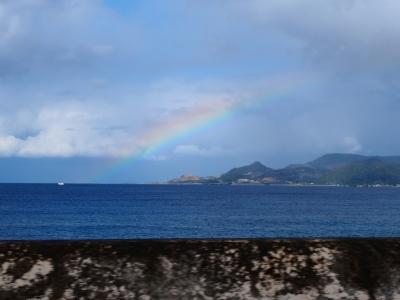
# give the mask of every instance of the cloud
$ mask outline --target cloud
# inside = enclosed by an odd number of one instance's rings
[[[14,77],[36,79],[46,77],[52,78],[53,74],[59,76],[74,70],[87,71],[98,69],[98,65],[111,66],[109,56],[119,52],[115,50],[122,45],[120,34],[115,31],[123,21],[118,18],[99,1],[95,0],[84,1],[66,0],[55,1],[43,0],[18,0],[14,1],[0,1],[0,77],[9,78]],[[129,28],[125,26],[122,34],[134,36]],[[107,20],[107,22],[99,22],[99,19]],[[129,46],[125,43],[124,48]]]
[[[33,132],[21,138],[16,135],[0,135],[0,156],[7,156],[38,157],[54,157],[89,156],[121,156],[126,148],[126,142],[128,139],[127,133],[120,129],[109,128],[106,126],[102,128],[96,128],[102,118],[99,112],[78,103],[68,103],[55,106],[43,107],[33,117],[29,116],[30,122],[29,127]]]
[[[176,154],[184,155],[199,156],[220,156],[226,154],[226,151],[225,151],[218,147],[203,148],[196,145],[177,145],[174,150],[175,155]]]
[[[18,150],[20,146],[21,141],[13,136],[7,135],[9,136],[0,136],[0,155],[8,156],[9,155],[14,155]]]
[[[110,99],[100,97],[93,99],[71,99],[70,94],[58,96],[58,101],[44,101],[37,106],[34,100],[30,106],[13,108],[8,114],[0,114],[0,139],[2,143],[0,150],[0,156],[39,157],[63,157],[82,156],[125,157],[144,152],[162,140],[176,134],[181,130],[193,126],[191,118],[197,118],[198,122],[215,114],[221,114],[234,103],[238,103],[243,97],[243,91],[235,91],[220,82],[221,87],[215,91],[215,83],[208,82],[201,84],[191,82],[163,81],[143,90],[130,92],[128,98],[125,93],[112,95],[116,98],[116,103]],[[161,153],[142,156],[150,160],[166,160],[167,156]],[[202,156],[217,155],[220,150],[214,147],[206,150],[202,149]],[[142,100],[138,106],[130,98],[138,98]]]
[[[144,159],[152,161],[162,161],[167,160],[167,156],[165,155],[148,155],[144,157]]]
[[[345,152],[347,152],[354,153],[359,152],[362,150],[362,146],[359,142],[358,140],[353,137],[346,137],[343,139],[343,143],[345,147]]]
[[[256,26],[262,26],[266,29],[271,27],[280,32],[295,39],[303,44],[304,55],[317,66],[327,70],[354,72],[381,72],[387,70],[395,70],[399,64],[400,54],[399,50],[400,42],[397,37],[400,33],[400,21],[397,13],[400,8],[400,3],[395,0],[372,1],[368,0],[329,0],[325,1],[309,0],[274,0],[270,1],[252,0],[250,1],[236,1],[234,7],[235,12],[247,17]]]
[[[100,156],[125,157],[152,146],[153,141],[148,133],[163,127],[190,124],[189,113],[205,107],[215,107],[219,104],[244,101],[248,104],[232,112],[228,108],[225,118],[219,118],[210,126],[177,139],[176,143],[147,159],[181,158],[192,162],[218,157],[246,162],[255,159],[288,162],[328,152],[400,152],[400,142],[396,141],[399,106],[399,21],[397,14],[400,4],[393,0],[374,1],[366,0],[343,1],[291,0],[251,0],[186,2],[180,0],[145,2],[134,9],[121,11],[113,1],[29,0],[0,1],[0,155],[32,157],[45,156]],[[270,78],[287,78],[294,74],[301,78],[296,86],[289,85],[279,93],[271,93],[280,83]]]

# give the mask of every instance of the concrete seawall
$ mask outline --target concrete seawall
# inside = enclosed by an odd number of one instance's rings
[[[156,299],[355,299],[400,299],[400,239],[389,239],[267,240],[176,240],[72,241],[0,242],[0,299],[139,299],[143,300]]]

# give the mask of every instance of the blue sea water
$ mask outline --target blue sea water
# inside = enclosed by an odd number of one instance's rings
[[[0,184],[0,239],[5,240],[38,239],[98,239],[143,238],[247,238],[270,237],[383,237],[400,236],[400,188],[303,187],[266,186],[184,185],[73,185],[58,186],[54,184]]]

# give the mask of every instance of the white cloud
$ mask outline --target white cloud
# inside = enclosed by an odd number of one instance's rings
[[[203,148],[196,145],[177,145],[174,150],[175,155],[176,154],[184,155],[199,156],[219,156],[227,153],[222,149],[218,147]]]
[[[12,155],[16,153],[20,147],[20,145],[21,141],[13,136],[7,135],[9,136],[0,136],[0,155],[9,156],[7,155]]]
[[[5,156],[18,156],[29,157],[52,156],[68,157],[71,156],[119,156],[124,154],[127,149],[128,133],[121,129],[107,128],[109,127],[98,128],[98,125],[102,123],[102,116],[100,112],[91,107],[76,103],[66,103],[41,108],[34,117],[30,116],[31,122],[26,129],[34,132],[24,137],[19,137],[16,135],[6,135],[0,136],[0,155]]]
[[[192,126],[190,118],[195,117],[201,119],[204,112],[206,119],[216,107],[216,113],[222,113],[234,102],[241,101],[243,92],[238,93],[226,87],[214,88],[222,83],[214,82],[209,82],[202,84],[191,82],[168,81],[146,87],[143,91],[131,91],[127,94],[125,90],[120,94],[114,94],[115,102],[108,98],[104,99],[100,93],[97,99],[68,100],[69,96],[58,96],[58,101],[44,100],[40,102],[32,101],[31,106],[21,107],[13,107],[8,113],[0,116],[0,138],[3,142],[0,146],[0,156],[9,156],[38,157],[49,156],[55,157],[86,156],[102,156],[123,157],[138,153],[144,153],[158,141],[157,136],[161,139],[174,134],[183,128]],[[215,146],[210,148],[197,148],[196,155],[209,156],[220,155],[223,151]],[[159,153],[149,154],[142,157],[151,160],[166,160],[166,156]],[[184,154],[186,145],[176,148],[177,153]],[[191,149],[186,149],[187,154]],[[133,101],[137,98],[139,102]]]

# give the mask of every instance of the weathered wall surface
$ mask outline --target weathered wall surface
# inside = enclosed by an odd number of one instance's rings
[[[360,299],[400,299],[400,239],[347,239],[343,240],[218,240],[139,241],[5,242],[0,243],[0,299],[158,299]]]

